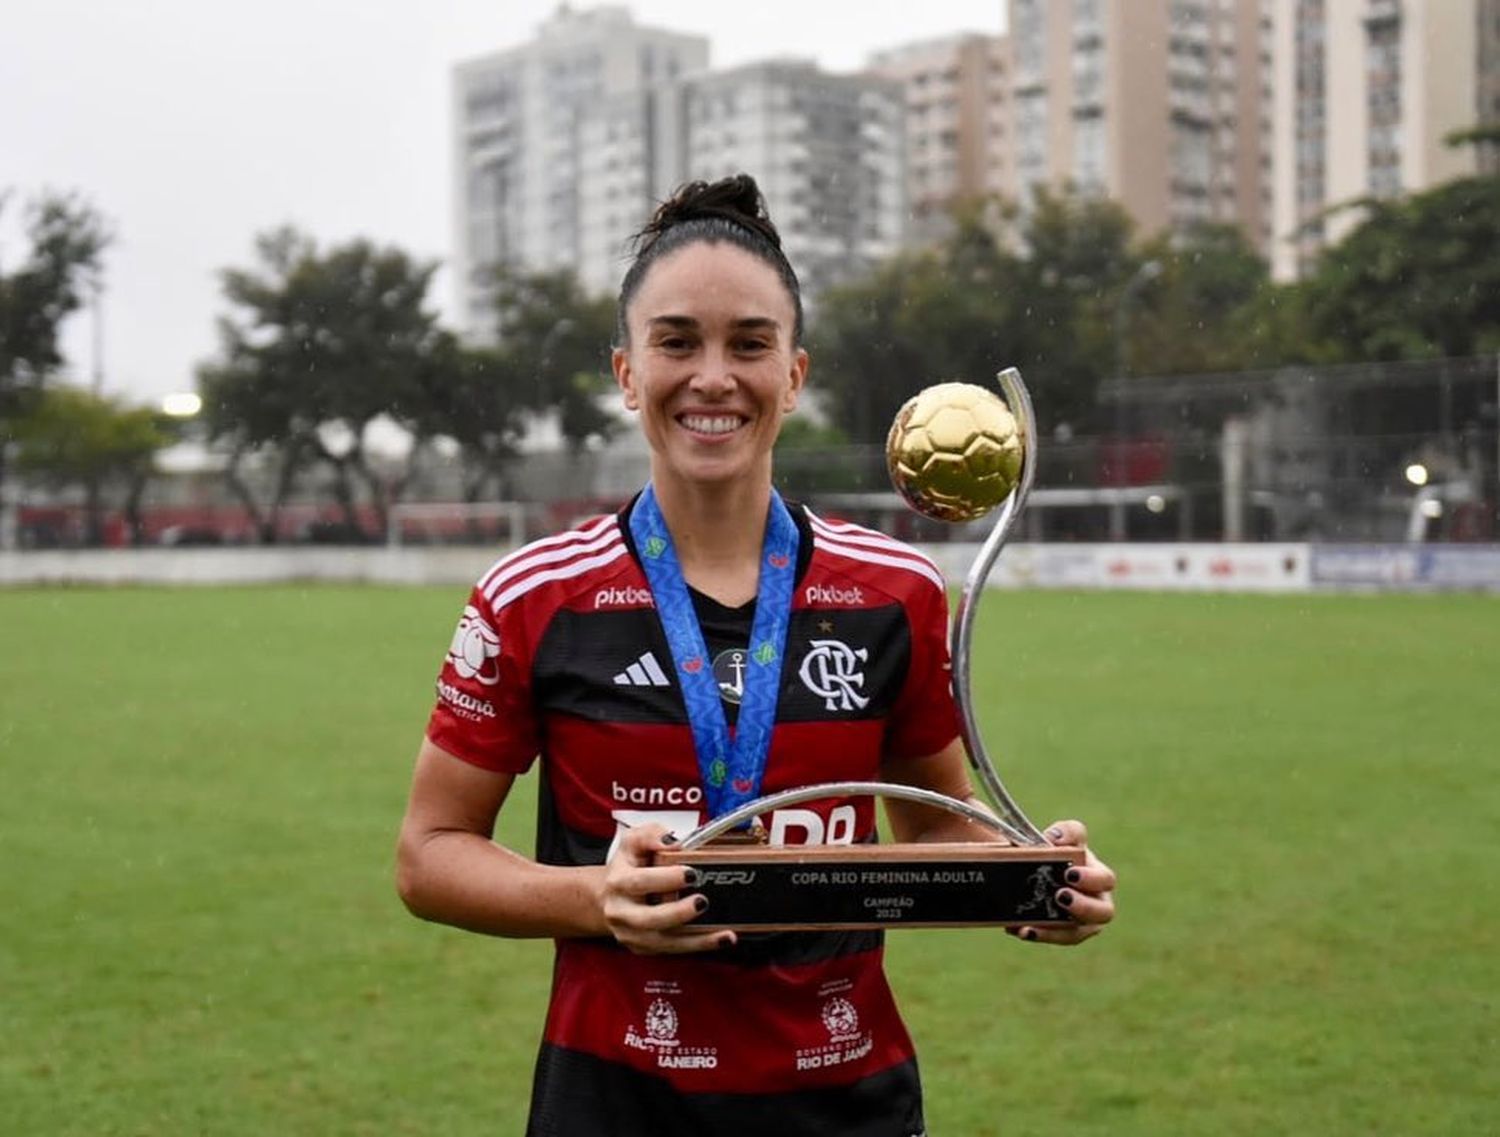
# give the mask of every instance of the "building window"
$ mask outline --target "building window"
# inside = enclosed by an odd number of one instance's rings
[[[1366,67],[1368,131],[1366,142],[1369,192],[1376,197],[1396,196],[1402,192],[1401,163],[1402,83],[1401,30],[1399,10],[1392,6],[1373,9],[1366,23],[1367,38]]]
[[[1080,189],[1087,193],[1103,193],[1106,188],[1106,144],[1105,121],[1099,114],[1075,118],[1073,130],[1074,148],[1073,175]]]

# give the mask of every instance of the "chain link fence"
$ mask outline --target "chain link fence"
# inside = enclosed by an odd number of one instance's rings
[[[1038,480],[1018,536],[1043,541],[1495,542],[1500,490],[1500,357],[1113,380],[1100,386],[1102,433],[1038,439]],[[433,447],[412,472],[392,462],[389,479],[406,478],[400,501],[434,506],[395,512],[393,523],[365,502],[346,512],[326,474],[313,469],[301,477],[277,516],[279,542],[492,543],[549,532],[627,500],[649,475],[648,454],[639,433],[627,427],[602,449],[527,454],[510,461],[471,507],[460,504],[475,493],[456,454]],[[869,523],[904,539],[928,542],[976,539],[986,525],[946,526],[915,516],[890,489],[881,446],[779,448],[775,473],[782,492],[833,516]],[[251,543],[260,539],[240,498],[231,492],[215,454],[195,468],[157,474],[129,518],[117,507],[107,513],[106,543],[187,544]],[[20,485],[9,523],[21,547],[67,547],[85,538],[81,498]],[[263,502],[274,498],[274,469],[245,469],[242,487]]]

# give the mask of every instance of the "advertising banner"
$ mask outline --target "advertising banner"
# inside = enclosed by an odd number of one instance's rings
[[[1019,544],[1004,549],[988,581],[991,587],[1096,588],[1162,590],[1288,592],[1307,591],[1310,581],[1308,546],[1301,544],[1131,544],[1127,543],[1067,544]],[[932,555],[952,584],[961,584],[978,550],[977,545],[929,546],[925,551]]]
[[[1312,545],[1312,582],[1317,588],[1382,589],[1409,591],[1445,590],[1500,591],[1500,545],[1359,545]]]

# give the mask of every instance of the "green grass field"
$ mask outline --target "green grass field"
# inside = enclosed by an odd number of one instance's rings
[[[1028,1135],[1480,1134],[1500,1131],[1500,918],[1493,909],[1500,814],[1500,601],[1475,597],[1242,597],[1016,593],[988,595],[979,617],[978,702],[1010,786],[1038,820],[1080,815],[1122,878],[1118,925],[1076,951],[1022,944],[990,931],[893,933],[890,968],[921,1051],[933,1137]],[[547,944],[488,940],[419,923],[406,915],[390,887],[392,843],[431,686],[464,590],[274,589],[0,591],[0,1133],[22,1135],[520,1133],[550,968]],[[507,810],[502,838],[529,848],[529,788]]]

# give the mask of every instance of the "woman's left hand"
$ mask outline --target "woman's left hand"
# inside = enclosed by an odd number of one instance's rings
[[[1056,844],[1079,846],[1085,850],[1086,863],[1068,869],[1066,875],[1067,885],[1056,893],[1057,903],[1067,910],[1076,921],[1073,925],[1044,927],[1026,926],[1007,928],[1007,932],[1027,941],[1067,945],[1077,944],[1100,933],[1115,916],[1114,890],[1116,885],[1115,873],[1087,848],[1087,830],[1082,822],[1075,820],[1058,821],[1046,830],[1046,836]]]

